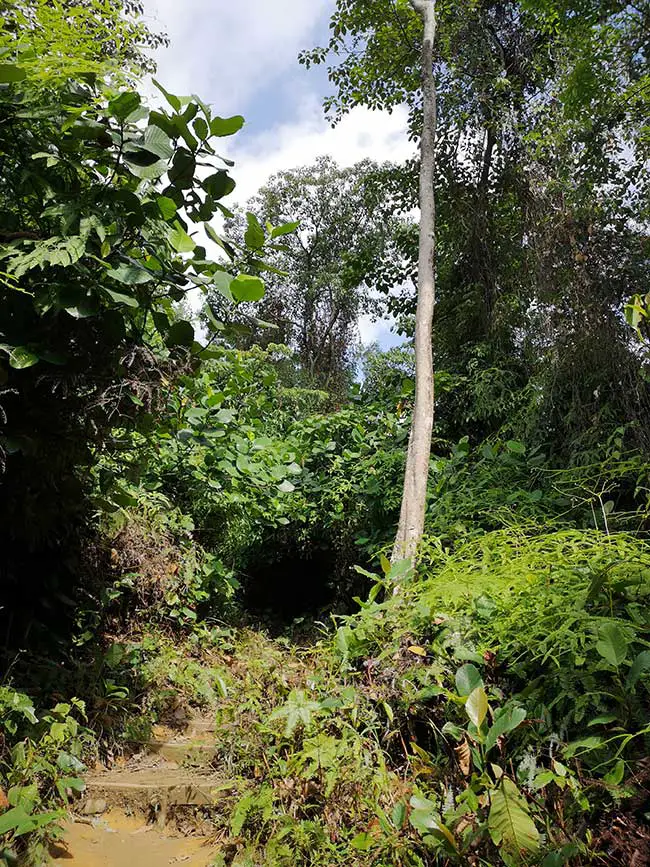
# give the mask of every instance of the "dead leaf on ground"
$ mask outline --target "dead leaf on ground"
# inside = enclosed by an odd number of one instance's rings
[[[464,776],[468,777],[471,772],[471,766],[472,762],[471,755],[471,751],[469,745],[465,739],[455,750],[460,768]]]

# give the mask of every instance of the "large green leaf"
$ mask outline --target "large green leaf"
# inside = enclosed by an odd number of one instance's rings
[[[488,707],[488,700],[484,687],[480,686],[473,690],[467,699],[465,706],[466,712],[472,723],[479,729],[487,715]]]
[[[141,99],[138,93],[133,91],[123,93],[109,102],[109,111],[114,118],[123,121],[134,111],[141,105]]]
[[[167,338],[167,345],[171,347],[178,346],[191,347],[194,341],[194,329],[191,324],[183,319],[173,323],[169,331]]]
[[[271,234],[271,238],[275,239],[282,236],[293,233],[300,226],[300,222],[298,221],[296,222],[290,222],[276,227],[272,229]]]
[[[196,166],[195,157],[189,151],[184,148],[180,148],[175,152],[172,165],[168,173],[169,179],[171,183],[180,189],[187,189],[191,187],[193,183]]]
[[[196,244],[179,223],[176,223],[170,235],[170,242],[177,252],[182,253],[192,252],[196,248]]]
[[[243,127],[245,121],[242,116],[234,116],[226,119],[219,117],[214,118],[211,122],[210,127],[211,135],[220,137],[233,135]]]
[[[107,272],[110,277],[117,281],[126,285],[137,285],[146,283],[153,279],[153,275],[144,268],[126,263],[122,263],[118,267]]]
[[[4,84],[9,83],[13,83],[21,81],[26,78],[26,71],[20,66],[13,64],[0,64],[0,83]]]
[[[265,240],[265,236],[264,231],[257,218],[253,213],[249,212],[246,214],[247,224],[247,228],[245,232],[244,238],[246,246],[250,249],[258,250],[264,246]]]
[[[231,288],[233,277],[226,272],[216,272],[213,278],[213,284],[217,291],[232,303],[234,300]]]
[[[633,662],[626,679],[626,689],[629,691],[633,690],[635,686],[642,674],[650,670],[650,651],[646,650],[639,653]]]
[[[156,87],[165,97],[170,106],[176,111],[180,111],[182,105],[181,101],[179,97],[172,94],[165,89],[157,80],[152,78],[152,82]]]
[[[201,183],[204,189],[212,198],[216,200],[228,195],[235,189],[236,185],[234,180],[230,176],[226,170],[220,170],[206,177]]]
[[[168,220],[172,219],[176,214],[177,210],[177,206],[173,199],[162,195],[156,198],[156,200],[158,207],[163,219]]]
[[[132,145],[127,149],[125,149],[125,161],[132,165],[143,167],[148,167],[159,161],[158,158],[155,154],[144,148],[137,145]]]
[[[144,145],[146,149],[158,157],[163,160],[170,160],[174,151],[168,135],[157,125],[150,124],[146,129],[144,135]]]
[[[628,642],[625,635],[619,626],[614,623],[607,623],[599,629],[599,639],[596,644],[596,648],[599,654],[608,662],[617,668],[625,659],[627,655]]]
[[[498,788],[492,793],[490,810],[488,818],[488,828],[494,843],[515,862],[522,862],[526,854],[536,853],[539,849],[539,833],[528,811],[527,804],[514,782],[505,776]]]
[[[474,664],[468,663],[459,668],[455,677],[456,688],[459,696],[468,696],[478,687],[483,685],[483,680],[481,674]]]
[[[133,297],[104,287],[104,290],[114,302],[133,308],[137,308],[139,306],[139,302]]]
[[[39,362],[39,355],[38,355],[26,347],[21,346],[10,348],[9,354],[10,366],[15,369],[25,369],[33,366]]]
[[[24,806],[18,805],[4,812],[0,817],[0,836],[11,833],[16,837],[29,833],[40,828],[44,827],[61,818],[60,812],[51,812],[32,815],[25,810]]]
[[[162,160],[158,160],[148,165],[139,165],[137,162],[133,162],[129,159],[129,155],[125,155],[125,163],[131,173],[136,177],[141,179],[152,180],[160,178],[167,170],[167,162]]]
[[[230,284],[230,290],[236,301],[241,301],[252,302],[259,301],[264,295],[264,282],[258,277],[243,275],[238,275]]]
[[[488,751],[495,746],[499,737],[517,728],[523,722],[526,717],[526,709],[510,705],[496,712],[494,721],[487,734],[485,742],[485,750]]]

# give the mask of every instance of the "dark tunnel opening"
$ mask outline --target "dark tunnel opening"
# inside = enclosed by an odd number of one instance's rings
[[[337,598],[336,575],[338,571],[335,556],[326,549],[307,553],[287,553],[275,561],[250,566],[246,573],[239,576],[242,587],[242,603],[245,610],[252,616],[287,625],[298,617],[313,618],[334,605]]]

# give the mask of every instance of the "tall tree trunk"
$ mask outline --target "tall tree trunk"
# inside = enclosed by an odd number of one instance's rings
[[[407,456],[402,503],[399,524],[392,555],[393,563],[405,559],[414,561],[424,529],[427,489],[434,411],[434,398],[432,336],[432,326],[435,301],[435,207],[434,184],[436,127],[437,119],[436,86],[433,68],[433,51],[436,33],[435,0],[410,0],[411,5],[422,17],[424,28],[422,55],[423,124],[421,137],[420,200],[421,216],[420,220],[417,301],[415,336],[415,403]]]

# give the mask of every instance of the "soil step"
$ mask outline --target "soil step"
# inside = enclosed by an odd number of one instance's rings
[[[190,718],[187,724],[186,734],[191,738],[198,738],[202,736],[214,735],[217,729],[216,717],[214,715],[209,717],[202,717]]]
[[[154,811],[160,825],[164,825],[170,808],[182,806],[202,806],[207,807],[216,805],[228,787],[221,778],[213,774],[190,773],[171,764],[139,769],[126,768],[91,774],[86,777],[86,788],[81,813],[89,805],[99,804],[108,807],[117,807],[138,814],[149,814]]]
[[[130,742],[132,746],[137,747],[141,752],[158,756],[170,762],[192,766],[205,767],[209,766],[217,751],[215,735],[216,729],[216,721],[213,715],[204,717],[191,717],[184,721],[184,730],[180,732],[163,725],[157,725],[153,727],[152,736],[147,740],[134,740]]]
[[[215,742],[207,742],[200,740],[175,739],[170,741],[162,741],[156,740],[131,742],[140,747],[143,751],[153,755],[157,755],[170,762],[195,766],[208,766],[217,753]]]

